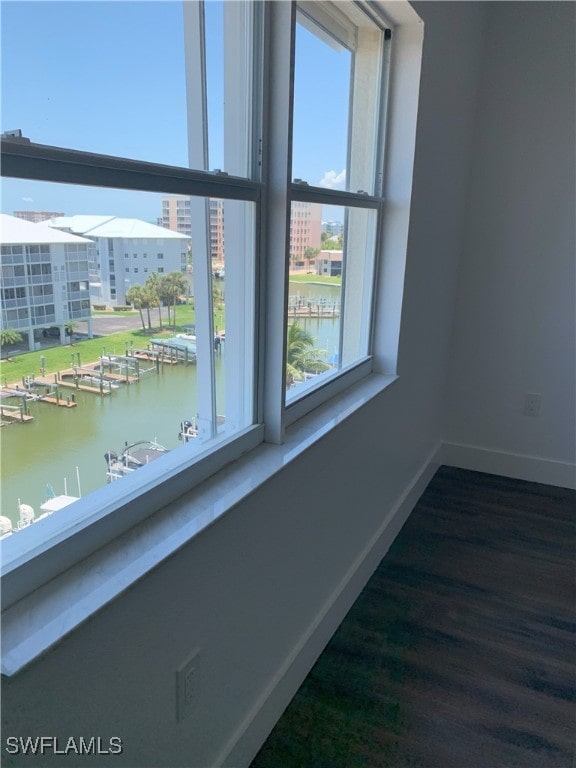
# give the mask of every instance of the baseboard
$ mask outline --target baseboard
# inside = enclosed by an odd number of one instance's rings
[[[494,450],[471,445],[443,442],[440,454],[441,463],[450,466],[484,472],[519,479],[572,489],[576,489],[576,468],[574,464],[537,457]]]
[[[310,625],[244,719],[217,759],[215,768],[244,768],[249,765],[330,639],[364,587],[393,542],[441,463],[442,444],[438,443],[421,466],[388,513],[375,535],[357,558]]]

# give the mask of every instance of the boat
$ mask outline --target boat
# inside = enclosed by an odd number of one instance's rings
[[[48,499],[40,505],[41,514],[36,516],[34,508],[30,505],[22,502],[18,499],[18,505],[19,519],[15,526],[9,517],[5,516],[0,516],[0,540],[4,539],[16,532],[24,529],[35,523],[50,516],[53,512],[58,511],[78,500],[79,497],[62,494],[57,496],[55,495]]]
[[[178,439],[186,443],[190,440],[198,437],[198,429],[194,418],[193,421],[187,420],[182,421],[180,425],[180,431],[178,435]]]
[[[194,417],[191,422],[190,420],[185,420],[180,423],[180,431],[178,435],[178,439],[183,442],[186,443],[193,439],[197,438],[199,433],[197,422]],[[221,415],[217,415],[217,431],[221,432],[225,421],[225,416]]]
[[[108,469],[107,473],[108,483],[127,475],[168,453],[168,449],[158,443],[155,441],[140,441],[130,444],[126,443],[124,448],[119,454],[113,451],[108,451],[104,454]]]

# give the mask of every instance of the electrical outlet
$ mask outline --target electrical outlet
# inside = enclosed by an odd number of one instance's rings
[[[540,414],[541,400],[541,394],[537,393],[525,393],[524,400],[524,404],[523,413],[525,416],[536,417]]]
[[[195,708],[199,688],[198,677],[199,648],[195,648],[188,658],[176,672],[176,718],[178,722],[181,722],[192,714]]]

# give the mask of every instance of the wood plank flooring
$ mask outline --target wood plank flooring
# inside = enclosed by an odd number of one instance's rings
[[[571,768],[575,765],[576,701],[575,631],[576,495],[574,491],[447,467],[440,468],[400,534],[252,764],[250,768]]]

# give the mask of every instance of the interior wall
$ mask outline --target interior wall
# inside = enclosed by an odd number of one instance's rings
[[[450,463],[564,485],[574,484],[576,404],[575,379],[576,320],[575,229],[575,10],[574,2],[499,2],[490,4],[475,134],[472,173],[465,239],[460,266],[447,406],[446,441],[468,447],[452,446]],[[523,415],[525,393],[541,394],[541,407],[538,417]]]
[[[78,629],[36,663],[3,684],[3,736],[54,735],[64,741],[70,736],[121,737],[125,752],[107,759],[111,764],[136,768],[216,768],[219,764],[246,766],[362,586],[354,575],[365,581],[396,530],[394,525],[377,541],[378,532],[432,465],[442,434],[443,393],[448,359],[457,260],[460,253],[484,15],[483,3],[424,3],[419,9],[426,23],[412,218],[406,270],[398,381],[283,470],[241,504]],[[197,647],[199,651],[192,717],[176,722],[175,671]],[[38,765],[38,757],[3,754],[5,765]],[[42,766],[71,765],[70,757],[44,755]],[[445,66],[447,47],[453,64]]]

